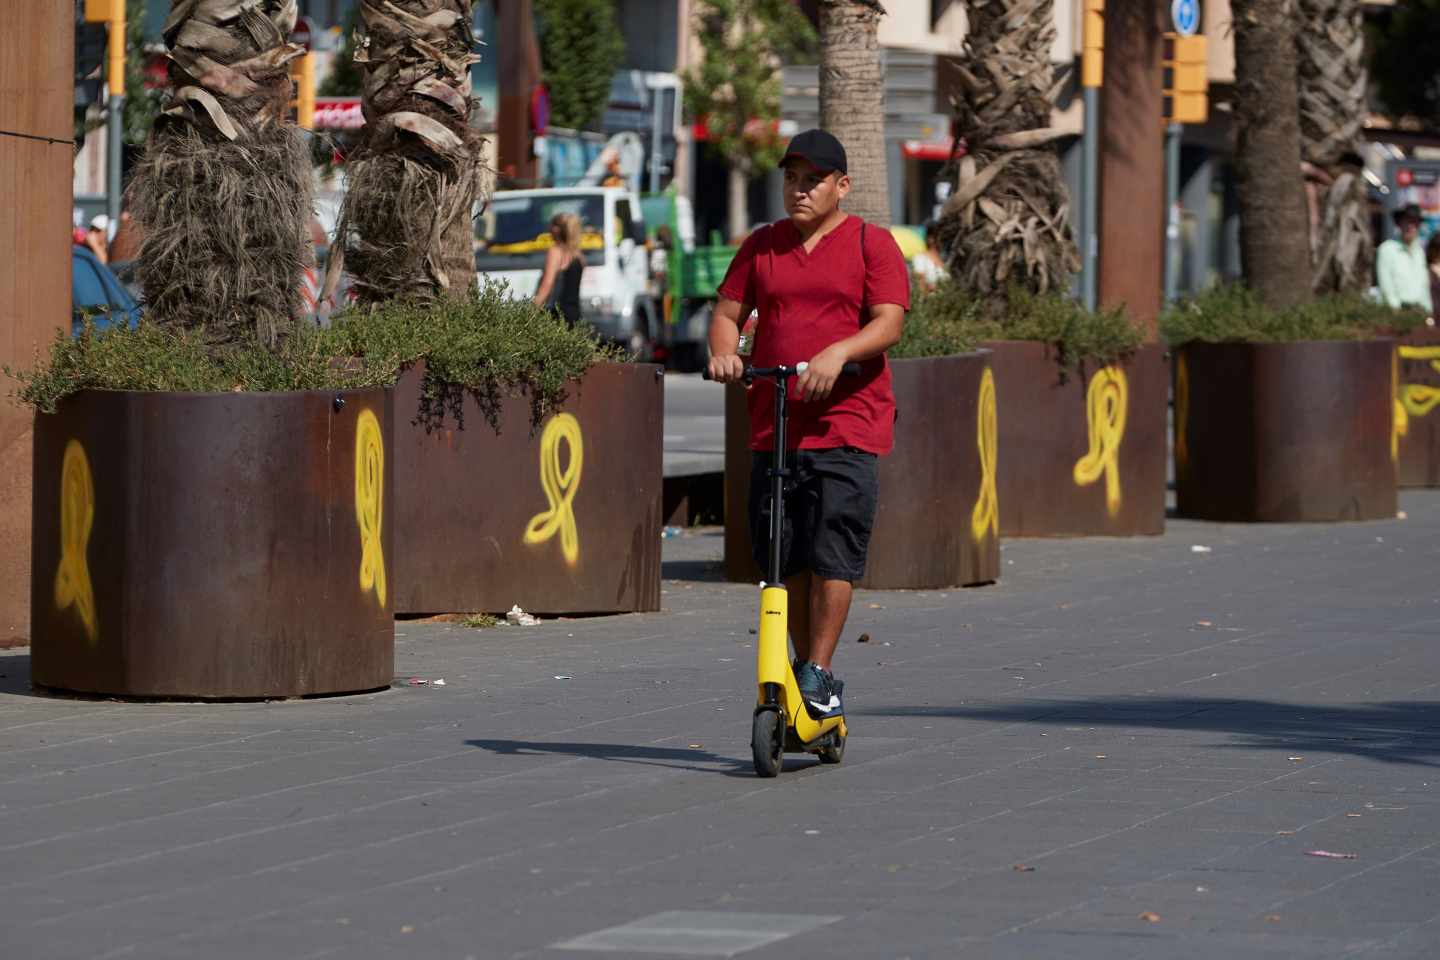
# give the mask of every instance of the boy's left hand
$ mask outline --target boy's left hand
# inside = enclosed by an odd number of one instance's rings
[[[832,346],[815,355],[809,362],[806,370],[797,379],[796,386],[801,398],[807,401],[822,401],[830,395],[846,361],[844,352]]]

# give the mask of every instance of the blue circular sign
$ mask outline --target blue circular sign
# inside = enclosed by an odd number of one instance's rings
[[[1198,0],[1173,0],[1171,7],[1172,21],[1175,31],[1182,36],[1192,36],[1196,34],[1200,25],[1200,8]]]

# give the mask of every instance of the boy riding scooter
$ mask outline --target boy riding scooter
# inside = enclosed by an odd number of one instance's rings
[[[844,147],[829,133],[812,129],[793,138],[783,159],[785,219],[757,230],[744,242],[721,285],[709,333],[711,353],[708,376],[721,383],[742,380],[746,366],[737,354],[742,319],[756,309],[759,317],[751,360],[757,367],[809,365],[796,377],[786,447],[781,462],[775,462],[773,421],[775,385],[759,380],[748,391],[752,457],[749,522],[757,565],[768,569],[771,470],[786,470],[781,565],[788,596],[790,634],[796,656],[795,677],[809,713],[817,719],[843,714],[842,685],[832,674],[832,658],[849,613],[853,582],[863,576],[878,492],[877,458],[892,450],[895,403],[885,351],[899,340],[909,300],[909,281],[904,258],[888,230],[870,227],[839,209],[851,186]],[[846,363],[859,363],[858,375],[841,376]]]

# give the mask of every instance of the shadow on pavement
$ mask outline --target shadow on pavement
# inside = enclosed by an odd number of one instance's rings
[[[723,562],[708,560],[675,560],[671,561],[663,561],[661,565],[661,580],[699,581],[704,582],[725,582]]]
[[[1240,739],[1220,746],[1249,750],[1283,749],[1291,752],[1324,751],[1393,763],[1440,766],[1440,701],[1395,701],[1347,706],[1294,704],[1245,699],[1140,697],[1114,697],[969,706],[875,706],[847,711],[856,715],[969,719],[990,722],[1137,727],[1226,733]]]
[[[522,755],[555,755],[590,758],[719,774],[729,776],[754,776],[750,761],[722,756],[703,749],[670,747],[656,747],[627,744],[501,740],[475,740],[464,741],[469,745],[499,754]]]

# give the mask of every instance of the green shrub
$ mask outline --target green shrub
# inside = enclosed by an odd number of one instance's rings
[[[1160,315],[1160,335],[1171,344],[1191,342],[1291,342],[1321,340],[1354,340],[1386,335],[1400,335],[1424,323],[1424,312],[1398,310],[1356,294],[1328,295],[1304,304],[1278,310],[1266,306],[1254,292],[1240,285],[1217,286],[1194,296],[1179,300]]]
[[[947,277],[933,293],[914,295],[902,340],[890,354],[895,357],[940,355],[968,351],[985,340],[1018,340],[1046,342],[1056,346],[1062,366],[1073,368],[1088,362],[1106,364],[1119,359],[1136,349],[1143,339],[1139,330],[1127,319],[1122,310],[1089,311],[1074,300],[1056,293],[1034,294],[1017,287],[1010,290],[1007,309],[997,305],[997,301],[963,287]]]
[[[58,334],[49,351],[30,371],[2,370],[20,384],[12,396],[40,411],[53,412],[62,398],[85,389],[184,392],[259,392],[344,389],[393,385],[402,369],[421,361],[426,362],[425,397],[416,418],[430,427],[441,424],[447,413],[460,421],[464,393],[474,394],[493,426],[504,396],[525,393],[530,399],[534,425],[565,399],[565,384],[597,361],[625,359],[618,349],[602,346],[589,327],[571,329],[562,319],[526,300],[510,300],[504,285],[492,283],[464,298],[449,298],[427,305],[392,303],[371,311],[356,310],[338,315],[326,330],[301,322],[274,349],[254,339],[228,344],[208,344],[204,328],[190,330],[142,321],[135,330],[118,327],[98,330],[88,321],[78,337]]]

